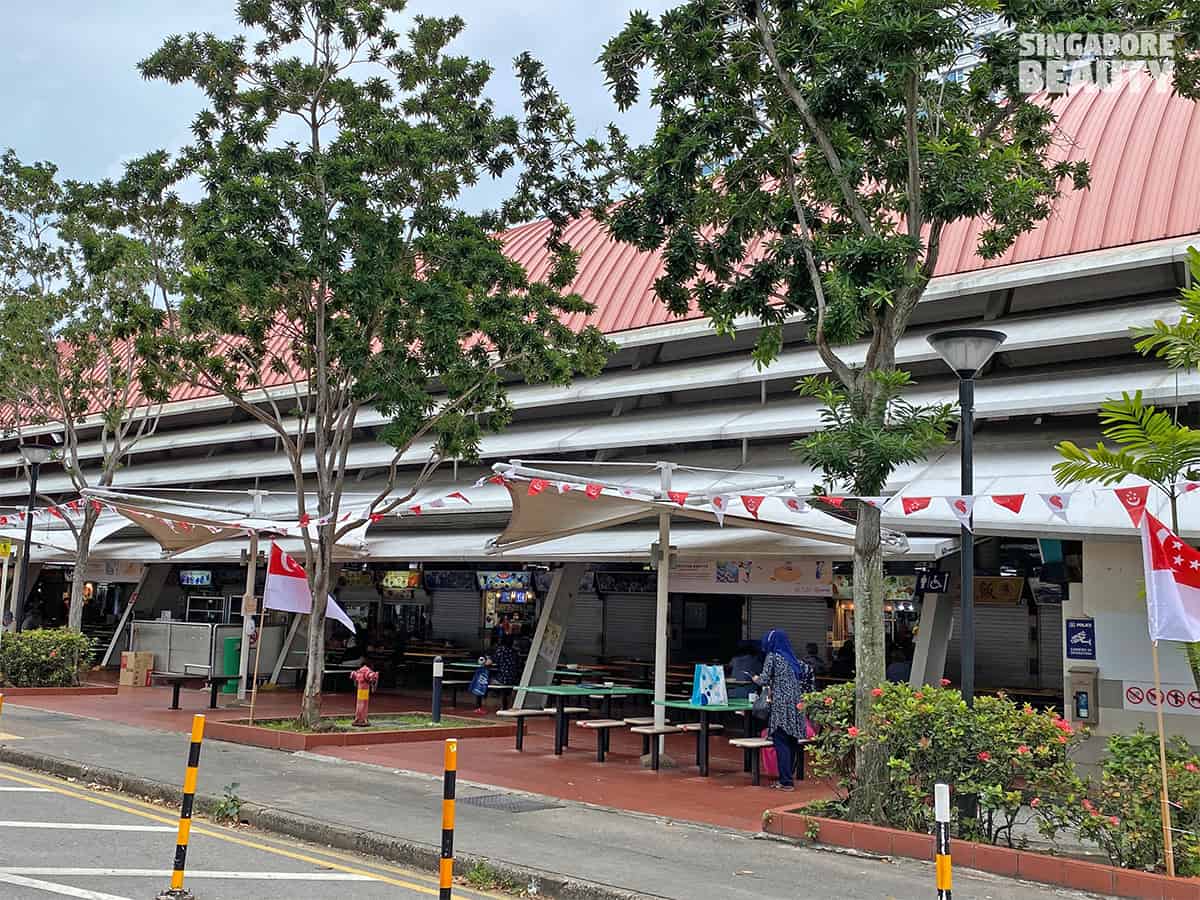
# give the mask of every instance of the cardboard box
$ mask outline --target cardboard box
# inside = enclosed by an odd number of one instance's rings
[[[151,685],[151,674],[154,669],[154,654],[150,652],[131,652],[127,651],[122,653],[121,660],[119,682],[119,686],[147,687]]]

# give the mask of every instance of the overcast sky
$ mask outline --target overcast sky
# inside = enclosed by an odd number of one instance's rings
[[[0,55],[0,107],[4,112],[0,148],[12,147],[23,160],[45,159],[57,163],[64,178],[91,180],[119,175],[123,162],[157,148],[177,149],[189,140],[189,125],[203,98],[194,87],[143,81],[134,66],[173,32],[210,31],[224,38],[236,32],[233,0],[37,0],[13,5],[3,13],[5,26]],[[468,26],[453,51],[487,59],[496,67],[491,93],[503,111],[520,109],[510,60],[526,49],[546,63],[552,79],[572,107],[582,133],[600,132],[613,119],[636,138],[644,138],[652,127],[649,111],[643,108],[618,117],[595,61],[605,40],[621,28],[632,8],[659,12],[672,4],[665,0],[410,0],[409,11],[431,15],[461,14]],[[470,198],[470,206],[490,204],[499,187],[483,187]]]

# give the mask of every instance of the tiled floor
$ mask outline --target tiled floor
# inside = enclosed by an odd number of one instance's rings
[[[763,811],[774,806],[826,798],[832,793],[828,785],[813,778],[798,784],[795,793],[781,794],[766,787],[770,780],[764,776],[762,787],[753,787],[743,768],[741,752],[728,746],[725,736],[713,736],[710,753],[710,778],[700,778],[695,764],[695,736],[684,733],[667,737],[667,751],[678,766],[655,773],[640,766],[641,739],[625,731],[613,731],[610,754],[604,764],[595,762],[595,734],[573,727],[570,746],[560,758],[553,755],[553,720],[541,719],[530,722],[522,754],[515,751],[513,738],[473,738],[460,742],[458,762],[461,779],[659,816],[758,831]],[[203,712],[214,720],[245,719],[248,710],[236,706],[207,711],[207,691],[183,690],[180,712],[169,710],[170,688],[121,688],[117,696],[14,698],[12,703],[113,721],[137,727],[185,732],[190,729],[192,713]],[[335,757],[431,774],[442,773],[442,744],[430,742],[333,748],[323,752]],[[428,709],[428,692],[380,693],[371,698],[372,713]],[[291,690],[259,693],[255,716],[292,716],[298,712],[299,695]],[[345,714],[353,711],[353,693],[325,694],[323,705],[324,714]],[[460,708],[446,707],[446,714],[472,715],[466,696]],[[221,704],[231,703],[230,695],[222,695]]]

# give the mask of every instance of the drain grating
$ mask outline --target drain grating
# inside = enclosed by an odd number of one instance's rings
[[[521,813],[561,808],[560,804],[552,803],[512,794],[504,794],[488,793],[458,799],[457,804],[473,806],[504,811],[511,813]]]

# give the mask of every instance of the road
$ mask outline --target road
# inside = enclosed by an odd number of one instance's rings
[[[170,810],[110,793],[105,793],[0,765],[0,895],[8,900],[51,900],[54,896],[96,900],[146,900],[169,886],[178,819]],[[189,845],[185,885],[200,900],[247,900],[353,898],[357,900],[425,898],[439,894],[432,876],[290,840],[285,842],[250,831],[221,827],[196,819]],[[475,900],[496,896],[456,887],[454,897]]]

